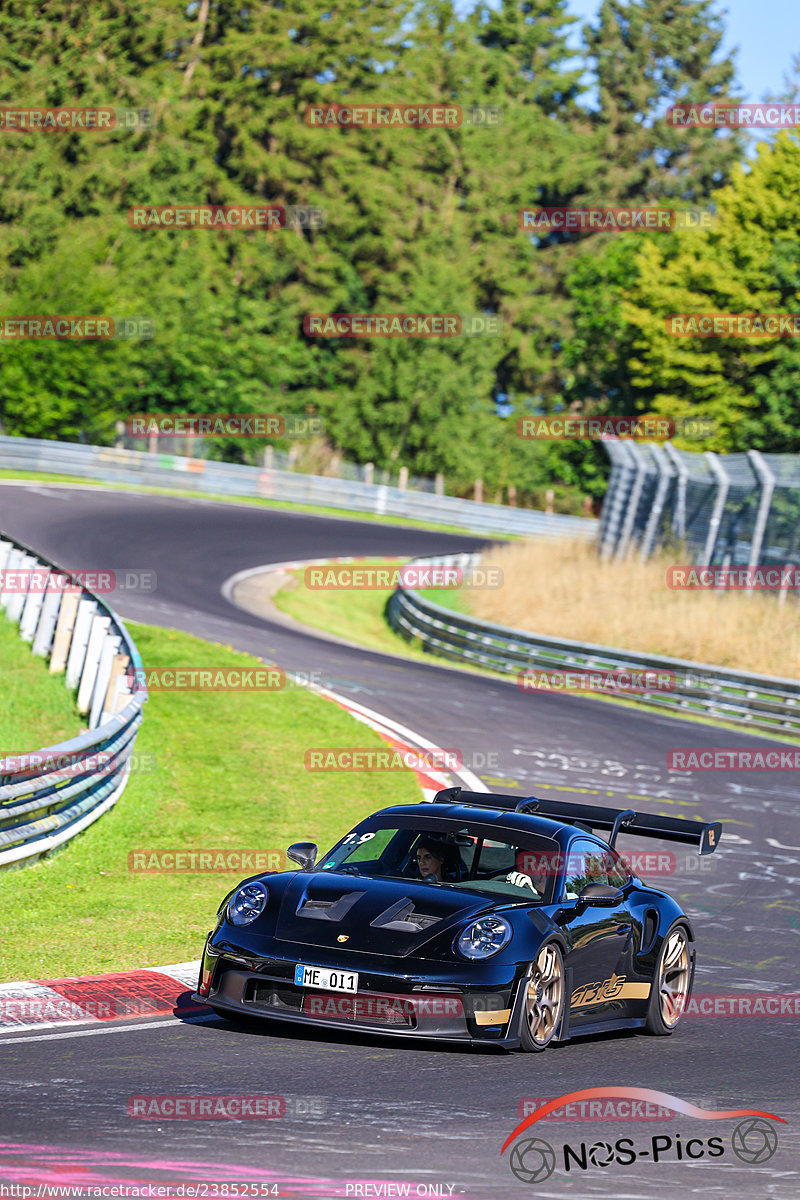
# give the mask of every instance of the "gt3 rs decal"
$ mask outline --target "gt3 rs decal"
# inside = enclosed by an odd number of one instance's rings
[[[613,974],[609,979],[590,982],[579,987],[573,991],[570,1004],[571,1009],[598,1006],[612,1000],[646,998],[650,995],[651,984],[647,982],[626,982],[627,976]]]

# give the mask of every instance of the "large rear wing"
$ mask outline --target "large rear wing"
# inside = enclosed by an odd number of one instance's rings
[[[609,844],[613,847],[619,832],[672,841],[697,846],[699,855],[711,854],[717,847],[721,836],[721,822],[705,824],[694,820],[636,812],[630,808],[626,810],[555,800],[490,793],[474,793],[457,786],[438,791],[433,802],[439,804],[463,804],[506,811],[526,812],[586,828],[610,831]]]

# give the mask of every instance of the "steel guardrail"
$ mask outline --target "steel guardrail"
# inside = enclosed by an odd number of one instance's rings
[[[610,687],[594,694],[623,696],[626,701],[639,702],[681,715],[702,716],[780,734],[800,736],[800,681],[741,671],[729,671],[713,665],[534,634],[469,617],[431,601],[414,590],[399,586],[388,600],[387,617],[395,631],[439,656],[488,668],[499,673],[523,675],[527,668],[580,671],[615,670],[670,672],[676,676],[676,687],[668,691],[621,692]],[[481,556],[461,554],[418,559],[409,565],[452,565],[464,567],[478,565]]]
[[[21,638],[32,643],[32,653],[48,659],[50,673],[65,673],[66,687],[77,690],[78,710],[87,717],[88,729],[66,742],[0,759],[0,869],[31,864],[50,853],[92,824],[116,803],[129,778],[131,759],[147,693],[141,657],[127,629],[114,611],[67,570],[21,543],[0,533],[0,605],[7,618],[19,625]]]
[[[595,538],[599,524],[595,519],[479,502],[360,481],[301,474],[297,472],[117,448],[66,443],[42,439],[0,436],[0,468],[71,475],[99,482],[142,485],[232,496],[252,497],[372,515],[398,517],[480,533],[500,533],[539,536]]]

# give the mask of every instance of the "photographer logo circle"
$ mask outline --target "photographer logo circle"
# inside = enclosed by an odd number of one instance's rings
[[[589,1159],[594,1166],[605,1167],[609,1165],[612,1161],[614,1156],[614,1149],[608,1142],[597,1142],[590,1147],[589,1154]]]
[[[531,1138],[515,1146],[510,1157],[510,1169],[521,1182],[531,1184],[543,1181],[551,1175],[555,1168],[555,1152],[550,1144],[540,1138]]]
[[[768,1161],[776,1152],[778,1143],[777,1134],[773,1126],[761,1118],[752,1117],[737,1124],[732,1136],[732,1149],[739,1159],[747,1164],[757,1165]]]

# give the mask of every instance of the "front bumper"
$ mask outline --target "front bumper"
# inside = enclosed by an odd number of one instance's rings
[[[348,962],[348,969],[359,970],[359,993],[321,992],[294,985],[294,970],[299,958],[280,955],[254,959],[228,945],[223,948],[207,944],[203,957],[198,988],[191,999],[220,1011],[255,1018],[275,1019],[323,1028],[493,1046],[508,1050],[519,1048],[519,1016],[525,990],[518,985],[527,977],[524,968],[506,964],[454,964],[452,972],[437,964],[403,961],[406,972],[397,973],[397,960],[370,960],[370,965],[379,969],[364,970],[361,964]],[[332,959],[328,952],[313,952],[302,959],[318,966],[342,967],[342,958]]]

